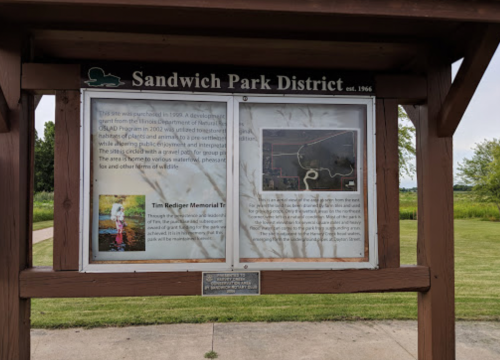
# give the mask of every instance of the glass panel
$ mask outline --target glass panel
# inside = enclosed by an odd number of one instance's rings
[[[367,261],[367,244],[365,207],[366,179],[365,171],[366,105],[240,103],[240,258],[240,262],[267,261]]]
[[[91,104],[92,116],[91,156],[92,202],[91,226],[93,262],[100,261],[160,260],[176,262],[225,262],[226,246],[226,120],[227,104],[223,102],[208,102],[113,99],[93,99]]]

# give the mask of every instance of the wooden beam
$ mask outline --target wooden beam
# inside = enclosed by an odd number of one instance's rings
[[[377,99],[376,106],[376,162],[377,184],[377,207],[379,268],[398,268],[400,265],[400,242],[399,219],[399,164],[398,141],[398,100]]]
[[[452,137],[438,137],[438,115],[451,84],[451,66],[447,60],[439,57],[437,50],[430,55],[428,75],[428,100],[426,105],[420,107],[419,121],[417,123],[417,156],[418,206],[419,215],[418,219],[417,264],[430,267],[431,285],[429,291],[418,293],[419,360],[455,360],[455,352],[454,239],[453,204],[453,162]]]
[[[43,95],[35,95],[34,98],[34,105],[35,111],[38,106],[41,100]]]
[[[343,293],[407,291],[425,291],[428,287],[428,267],[408,266],[399,268],[372,270],[346,270],[340,271],[336,270],[318,271],[261,271],[262,287],[261,294],[324,294]]]
[[[5,133],[9,131],[9,123],[8,114],[9,110],[8,105],[6,100],[1,86],[0,87],[0,133]]]
[[[500,2],[493,0],[475,1],[473,7],[468,0],[455,1],[451,0],[401,0],[396,2],[389,0],[379,0],[375,2],[370,0],[338,0],[333,3],[329,0],[301,1],[292,2],[279,0],[256,0],[252,1],[238,0],[212,0],[208,2],[204,0],[10,0],[3,3],[24,4],[22,3],[52,5],[57,4],[73,6],[92,5],[133,6],[173,8],[200,8],[225,10],[223,9],[258,11],[268,11],[314,13],[345,15],[392,17],[399,18],[421,18],[439,20],[437,19],[485,22],[500,22]]]
[[[472,44],[467,53],[445,100],[437,120],[439,124],[438,132],[440,137],[448,137],[453,135],[460,122],[485,71],[498,46],[500,39],[500,28],[496,25],[486,25],[476,41],[475,40]]]
[[[0,198],[3,205],[0,208],[0,359],[13,359],[28,360],[30,355],[30,301],[19,297],[19,278],[20,272],[29,266],[29,241],[31,226],[29,214],[30,192],[30,178],[32,174],[30,167],[29,121],[27,95],[21,95],[20,83],[21,71],[21,47],[22,39],[20,34],[12,30],[0,34],[0,85],[4,92],[5,99],[9,110],[8,117],[10,125],[10,132],[0,134]]]
[[[201,272],[126,273],[100,273],[56,272],[50,268],[36,267],[22,272],[20,283],[21,288],[20,293],[23,298],[131,296],[158,296],[201,295]],[[314,294],[394,291],[424,291],[428,289],[429,283],[429,269],[421,266],[413,266],[394,269],[372,270],[314,271],[261,271],[261,294]]]
[[[79,31],[40,30],[34,31],[33,40],[35,48],[43,53],[46,58],[77,60],[91,58],[95,60],[187,63],[228,64],[247,66],[274,66],[339,69],[392,71],[410,62],[420,53],[426,49],[426,45],[422,43],[402,41],[396,42],[346,41],[311,40],[210,36],[198,36],[167,34],[155,34]]]
[[[420,117],[420,106],[412,105],[402,105],[408,117],[412,122],[415,127],[416,127]]]
[[[75,90],[80,89],[80,64],[53,64],[31,63],[24,63],[22,67],[22,81],[21,85],[23,90],[38,91],[50,90],[46,93],[53,93],[53,90]]]
[[[393,99],[398,100],[398,104],[419,104],[424,102],[427,97],[427,85],[426,78],[422,76],[412,75],[375,75],[375,84],[376,98]]]
[[[55,270],[79,270],[80,198],[80,90],[57,90],[56,95],[54,175],[54,248],[53,265]]]

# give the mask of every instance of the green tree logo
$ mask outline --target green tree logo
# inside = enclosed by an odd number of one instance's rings
[[[117,87],[124,84],[121,80],[121,78],[117,76],[109,74],[105,74],[104,70],[99,67],[91,67],[88,72],[88,76],[89,80],[84,82],[92,87]]]

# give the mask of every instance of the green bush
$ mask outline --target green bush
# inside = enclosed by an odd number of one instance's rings
[[[42,191],[43,192],[38,192],[34,194],[34,198],[33,199],[35,203],[53,203],[54,199],[54,192],[50,192]]]
[[[34,194],[33,201],[33,222],[39,222],[44,221],[53,220],[54,216],[54,192],[49,192],[41,191],[43,192],[38,192]]]
[[[46,208],[42,208],[34,207],[33,212],[33,223],[38,222],[52,220],[54,219],[54,215],[53,208],[48,207]]]

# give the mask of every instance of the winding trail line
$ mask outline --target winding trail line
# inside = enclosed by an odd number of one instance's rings
[[[273,154],[273,157],[280,156],[296,156],[298,161],[299,166],[304,170],[308,170],[303,180],[306,186],[306,191],[309,191],[308,179],[312,180],[316,180],[319,176],[319,171],[327,171],[329,175],[332,179],[338,176],[350,176],[354,171],[354,169],[350,164],[351,170],[349,173],[345,174],[338,173],[332,174],[329,168],[325,168],[321,167],[317,168],[307,167],[303,166],[300,159],[300,153],[304,147],[306,147],[317,144],[335,137],[348,133],[352,133],[353,139],[353,155],[355,155],[354,146],[354,131],[346,131],[339,133],[319,139],[313,142],[304,144],[300,147],[296,153],[291,153]],[[314,173],[314,177],[309,176]]]

